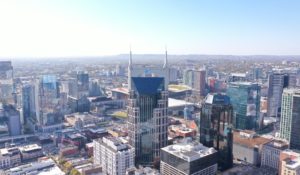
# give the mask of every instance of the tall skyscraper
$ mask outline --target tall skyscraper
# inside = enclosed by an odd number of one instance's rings
[[[183,83],[188,86],[192,88],[193,87],[194,79],[193,75],[194,77],[193,70],[189,69],[185,70],[184,69],[183,78]]]
[[[21,133],[21,127],[20,112],[12,105],[5,105],[3,106],[4,110],[4,116],[7,118],[9,131],[10,135],[13,136],[20,135]]]
[[[230,102],[230,98],[228,96],[221,94],[208,94],[205,99],[205,101],[202,106],[201,112],[200,125],[200,142],[205,146],[210,147],[214,147],[218,152],[218,165],[221,170],[224,170],[232,167],[233,163],[232,149],[233,145],[233,137],[232,133],[233,123],[233,108]]]
[[[87,98],[89,95],[89,74],[86,72],[80,71],[76,71],[78,72],[74,72],[73,75],[74,78],[69,81],[69,99],[68,97],[69,105],[70,107],[72,112],[89,112],[90,108],[90,104]]]
[[[55,130],[60,129],[62,126],[63,117],[62,108],[60,105],[60,97],[59,84],[56,76],[54,75],[43,75],[39,80],[36,85],[36,89],[37,89],[35,96],[36,104],[36,119],[35,124],[37,124],[40,131],[45,132],[51,132]]]
[[[129,97],[127,110],[128,114],[128,120],[127,122],[128,126],[129,144],[135,148],[135,160],[136,164],[140,165],[144,165],[151,166],[155,163],[158,163],[160,156],[160,148],[167,146],[167,130],[168,124],[167,119],[168,97],[168,92],[166,88],[167,85],[165,77],[151,77],[139,76],[140,69],[136,69],[132,67],[131,56],[130,58],[128,71]],[[162,73],[166,73],[167,64],[167,60],[161,70]]]
[[[14,90],[13,85],[13,68],[11,62],[12,61],[0,61],[0,103],[1,101],[12,104],[14,100],[13,99],[13,94]]]
[[[233,113],[234,111],[233,123],[235,128],[238,129],[259,129],[262,125],[262,120],[260,117],[260,92],[261,88],[258,84],[254,83],[246,82],[231,82],[228,86],[227,90],[227,94],[230,98],[231,103],[233,107]]]
[[[282,96],[282,106],[280,126],[280,137],[288,141],[291,149],[296,149],[300,150],[300,134],[299,136],[300,130],[300,89],[284,89]]]
[[[193,87],[196,95],[203,96],[205,95],[206,91],[206,71],[204,70],[196,70],[194,71],[194,75],[193,82],[194,80]]]
[[[275,117],[277,117],[280,110],[281,105],[282,93],[284,88],[291,87],[295,87],[296,83],[296,77],[294,74],[280,73],[271,73],[268,78],[268,107],[267,112],[268,116]]]
[[[26,124],[28,119],[31,117],[35,117],[35,110],[36,112],[35,105],[35,89],[34,85],[30,84],[27,84],[22,87],[22,104],[24,123]]]

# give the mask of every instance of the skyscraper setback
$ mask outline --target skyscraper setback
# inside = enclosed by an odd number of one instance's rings
[[[161,77],[148,77],[139,73],[142,73],[141,69],[136,69],[132,66],[131,57],[130,58],[128,72],[129,97],[127,110],[128,114],[128,120],[127,122],[128,126],[129,144],[135,148],[135,159],[136,164],[141,165],[153,165],[154,163],[158,163],[160,155],[160,148],[167,146],[167,131],[168,125],[167,119],[168,97],[167,85],[166,81],[167,71],[167,59],[164,65],[161,69],[157,68],[154,70],[158,72],[166,73],[165,76],[160,76],[164,74],[157,74]]]

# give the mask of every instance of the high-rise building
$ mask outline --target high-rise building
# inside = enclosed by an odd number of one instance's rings
[[[5,105],[3,106],[4,110],[4,115],[7,119],[8,122],[9,134],[12,136],[20,135],[21,133],[21,127],[20,112],[12,105]]]
[[[277,117],[280,110],[282,98],[283,89],[286,88],[291,87],[289,88],[295,87],[296,83],[296,77],[294,74],[280,73],[271,73],[268,78],[268,108],[267,115],[273,117]]]
[[[22,104],[24,123],[26,124],[28,119],[32,117],[35,117],[35,93],[35,89],[34,85],[30,84],[28,84],[22,87]]]
[[[194,83],[193,79],[194,81],[193,74],[194,76],[193,71],[194,70],[188,69],[186,70],[184,70],[183,77],[183,83],[188,86],[192,88],[193,86],[193,81]]]
[[[0,102],[4,102],[12,104],[14,100],[13,99],[13,94],[14,90],[13,83],[13,67],[11,63],[11,61],[0,61]]]
[[[280,126],[280,137],[288,141],[291,149],[296,149],[300,150],[300,134],[299,136],[300,130],[300,89],[284,89],[282,96],[282,106]]]
[[[80,71],[76,71],[73,76],[74,78],[69,80],[69,99],[68,97],[69,105],[70,107],[72,112],[89,112],[90,108],[90,104],[87,98],[89,95],[90,90],[89,87],[90,83],[89,82],[89,74],[86,72]]]
[[[179,143],[172,145],[167,146],[161,149],[161,159],[160,170],[162,175],[216,175],[218,167],[217,162],[218,156],[217,151],[213,148],[211,148],[204,146],[198,142],[184,141],[183,143]]]
[[[134,148],[127,144],[123,143],[120,139],[111,137],[103,137],[101,140],[101,138],[93,141],[94,147],[93,149],[94,153],[94,164],[99,165],[101,165],[102,168],[102,172],[109,175],[125,175],[127,169],[129,168],[133,168],[134,166]]]
[[[261,88],[258,84],[254,83],[246,82],[231,82],[228,86],[227,90],[227,94],[230,98],[231,103],[233,107],[233,113],[234,111],[233,118],[233,123],[235,128],[238,129],[258,129],[262,126],[262,122],[263,122],[260,117],[260,92]]]
[[[194,72],[193,83],[193,87],[196,95],[203,96],[206,94],[206,71],[204,70],[195,70]]]
[[[101,96],[102,94],[101,88],[100,85],[99,80],[92,80],[91,82],[90,80],[89,92],[89,96]]]
[[[34,123],[38,125],[39,130],[43,132],[52,132],[62,127],[63,115],[62,111],[63,109],[60,104],[60,97],[59,84],[57,79],[55,75],[43,75],[36,84],[35,100],[36,102],[36,117]]]
[[[170,68],[169,71],[169,81],[175,83],[177,82],[178,74],[178,70],[175,68]]]
[[[166,83],[166,77],[168,77],[167,64],[167,60],[165,60],[165,64],[161,70],[161,73],[167,73],[165,74],[160,74],[155,77],[147,77],[143,76],[144,74],[141,75],[139,69],[132,68],[131,60],[131,56],[130,58],[128,72],[129,95],[127,111],[128,115],[128,120],[127,122],[128,126],[129,144],[135,148],[135,159],[136,164],[143,165],[151,165],[159,163],[160,152],[160,148],[167,146],[167,132],[168,124],[167,120],[168,98],[168,93],[167,89],[168,83]],[[157,77],[160,75],[162,77]]]
[[[233,166],[233,157],[232,153],[233,139],[232,131],[233,125],[233,109],[228,96],[220,94],[208,94],[205,99],[205,101],[202,106],[201,112],[200,125],[200,142],[205,146],[210,147],[214,147],[218,152],[218,165],[221,170],[225,170]]]

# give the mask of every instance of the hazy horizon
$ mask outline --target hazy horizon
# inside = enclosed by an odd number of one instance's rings
[[[57,0],[30,0],[26,1],[18,0],[2,0],[0,4],[0,19],[1,23],[0,34],[0,57],[13,58],[89,57],[110,56],[128,53],[130,44],[134,54],[148,53],[153,54],[164,54],[165,44],[168,48],[168,52],[172,55],[288,55],[300,55],[299,44],[300,46],[300,16],[298,9],[300,2],[296,0],[280,1],[269,0],[239,1],[234,0],[222,1],[215,0],[211,1],[198,1],[194,0],[184,1],[175,0],[157,1],[139,0],[125,1],[115,0],[109,1],[81,0],[75,1],[67,0],[63,1]]]

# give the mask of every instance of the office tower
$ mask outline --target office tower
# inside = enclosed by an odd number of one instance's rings
[[[230,98],[231,103],[233,107],[233,123],[235,128],[238,129],[259,129],[262,125],[262,121],[260,118],[260,92],[261,88],[258,84],[247,82],[231,82],[228,86],[227,90],[227,94]]]
[[[196,95],[199,96],[204,96],[206,93],[206,71],[204,70],[195,70],[194,72],[193,87]]]
[[[10,136],[16,136],[21,134],[21,127],[20,114],[18,110],[12,105],[5,105],[3,106],[4,112],[4,116],[7,118],[9,131]]]
[[[102,94],[99,80],[93,79],[95,80],[90,81],[89,90],[89,95],[90,97],[101,96]]]
[[[253,69],[252,67],[252,78],[253,80],[257,80],[261,78],[263,73],[262,68],[258,67],[254,67]]]
[[[77,99],[78,98],[80,98],[84,96],[88,96],[89,88],[89,74],[86,72],[79,71],[79,73],[78,71],[76,75],[77,79],[78,93]]]
[[[116,67],[116,75],[119,76],[124,76],[125,74],[125,67],[124,67],[119,64],[117,64]]]
[[[160,170],[162,175],[216,175],[218,167],[217,162],[218,156],[217,151],[213,148],[211,148],[204,146],[198,142],[185,141],[185,142],[167,146],[161,149],[161,159]]]
[[[14,101],[13,96],[14,89],[13,84],[13,68],[11,62],[12,61],[0,61],[0,102],[4,102],[8,103],[13,104]]]
[[[36,94],[35,100],[37,100],[36,105],[36,120],[38,121],[34,122],[38,125],[40,131],[45,132],[53,132],[53,131],[61,128],[62,127],[63,115],[62,110],[63,110],[60,104],[60,97],[59,84],[55,75],[43,75],[39,80],[37,83],[36,88],[37,89]]]
[[[135,160],[136,164],[141,165],[146,165],[150,166],[156,163],[158,163],[160,155],[160,148],[161,148],[167,145],[167,130],[168,124],[167,119],[168,97],[168,92],[166,88],[168,85],[166,81],[165,77],[140,77],[139,70],[132,67],[131,60],[131,56],[130,58],[128,72],[129,95],[127,111],[128,115],[128,120],[127,122],[128,126],[129,144],[135,148]],[[167,62],[165,59],[165,63],[161,72],[165,72],[164,76],[168,75],[166,70],[167,66]]]
[[[26,124],[28,119],[32,117],[35,117],[35,90],[34,85],[30,84],[27,84],[22,87],[22,105],[23,113],[24,123]]]
[[[277,117],[280,110],[281,105],[282,93],[284,88],[286,88],[291,87],[289,88],[295,87],[296,83],[296,77],[294,74],[280,73],[271,73],[268,78],[268,88],[269,86],[268,93],[268,113],[267,111],[268,116],[275,117]]]
[[[288,141],[291,149],[296,149],[300,150],[300,134],[299,136],[300,130],[300,89],[284,89],[282,96],[282,106],[280,126],[280,137]]]
[[[94,146],[93,150],[94,154],[94,164],[99,165],[101,165],[103,173],[111,175],[122,175],[126,173],[126,169],[135,167],[134,166],[134,148],[127,144],[123,143],[120,139],[111,137],[103,137],[101,140],[101,138],[93,141]]]
[[[279,166],[280,160],[279,162],[281,152],[282,152],[287,149],[288,149],[288,145],[286,142],[279,140],[273,140],[263,145],[261,152],[261,166],[264,167],[272,168],[274,171],[278,172],[279,168],[280,164]]]
[[[170,68],[169,71],[169,81],[175,83],[177,82],[178,76],[178,70],[174,68]]]
[[[89,112],[90,110],[90,104],[87,98],[89,95],[89,77],[88,73],[82,71],[78,71],[74,73],[73,74],[73,80],[72,78],[69,82],[69,98],[68,96],[69,105],[71,109],[72,112]]]
[[[191,87],[193,87],[194,79],[193,75],[194,77],[193,70],[189,69],[186,70],[184,70],[183,77],[183,83],[188,86]]]
[[[214,147],[218,152],[218,163],[219,169],[224,170],[232,167],[233,163],[232,149],[233,143],[232,126],[233,128],[233,108],[230,102],[230,98],[228,96],[221,94],[208,94],[206,97],[201,109],[200,128],[200,142],[205,146],[210,147]]]

